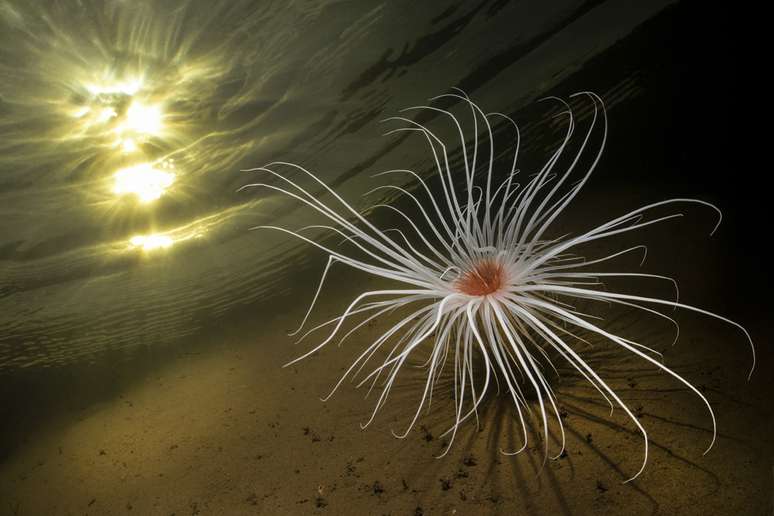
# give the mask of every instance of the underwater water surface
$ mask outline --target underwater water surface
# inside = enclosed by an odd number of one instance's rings
[[[0,163],[3,203],[1,260],[3,264],[0,369],[55,366],[89,359],[107,349],[127,350],[152,340],[158,346],[193,333],[203,321],[283,289],[287,261],[305,248],[273,235],[249,233],[246,228],[288,215],[289,202],[265,192],[235,192],[240,186],[255,180],[255,174],[240,171],[278,159],[306,164],[343,194],[363,194],[370,179],[392,155],[409,164],[426,157],[397,138],[382,138],[380,120],[456,86],[504,113],[528,104],[664,6],[653,2],[630,12],[616,5],[570,2],[543,7],[494,2],[466,3],[362,2],[2,2],[1,107]],[[637,93],[637,77],[623,77],[609,88],[608,108]],[[508,91],[508,102],[496,101],[504,88]]]
[[[677,36],[691,18],[684,4],[670,1],[331,1],[319,0],[263,1],[0,1],[0,440],[0,514],[314,514],[449,514],[502,513],[519,508],[547,514],[622,510],[627,496],[635,497],[635,514],[660,513],[674,486],[620,488],[617,461],[639,453],[620,446],[613,460],[598,452],[599,467],[613,473],[579,472],[586,494],[568,503],[556,478],[509,470],[508,458],[490,452],[491,437],[463,447],[447,471],[419,482],[421,464],[434,464],[436,437],[426,428],[409,448],[398,448],[385,428],[361,433],[358,424],[369,407],[352,392],[338,405],[318,403],[347,360],[332,360],[329,375],[322,364],[280,367],[297,353],[284,333],[302,318],[325,257],[285,235],[249,230],[261,224],[300,227],[317,222],[315,214],[268,190],[239,190],[260,173],[246,170],[277,160],[303,164],[360,208],[398,200],[380,191],[365,197],[378,172],[402,166],[429,175],[432,169],[426,146],[406,135],[382,135],[394,126],[380,121],[456,86],[488,110],[509,114],[521,123],[526,165],[540,163],[555,145],[561,129],[551,118],[560,108],[536,102],[544,96],[593,89],[605,102],[613,136],[595,188],[580,209],[580,218],[601,220],[600,205],[615,216],[639,201],[685,194],[723,196],[714,178],[696,184],[695,138],[683,139],[686,119],[705,108],[680,104],[690,97],[682,39]],[[701,450],[690,448],[678,477],[715,504],[731,489],[737,513],[765,507],[765,471],[771,472],[771,438],[755,440],[770,429],[771,408],[748,434],[729,437],[728,453],[745,466],[737,472],[751,483],[700,465]],[[711,282],[673,255],[654,253],[655,263],[685,270],[698,302],[744,316],[739,281],[722,272],[748,236],[726,232],[715,246],[670,230],[660,246],[689,242],[685,255],[713,272]],[[722,375],[710,388],[749,402],[731,428],[745,427],[766,393]],[[744,377],[746,348],[725,333],[717,333],[737,350],[726,373]],[[327,304],[344,303],[353,286],[344,274]],[[705,237],[708,216],[694,213],[687,225]],[[675,360],[700,376],[704,359],[682,356]],[[681,428],[662,418],[664,449]],[[386,418],[405,418],[415,406],[398,404]],[[711,368],[724,361],[717,345],[708,354]],[[497,406],[486,413],[493,427],[504,417]],[[731,204],[728,225],[738,229],[741,217]],[[716,330],[689,323],[701,340]],[[424,113],[421,122],[439,125],[438,114]],[[591,109],[578,105],[578,121],[588,120]],[[593,429],[575,436],[591,447]],[[676,498],[686,514],[693,513],[685,496]],[[457,114],[466,106],[448,102],[444,106]],[[279,483],[272,470],[295,480]],[[420,452],[417,464],[399,463]],[[718,451],[714,466],[730,456]]]

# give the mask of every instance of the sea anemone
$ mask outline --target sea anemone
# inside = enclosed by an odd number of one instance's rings
[[[655,308],[662,306],[694,311],[738,327],[754,347],[749,333],[740,324],[706,310],[671,300],[603,290],[601,277],[638,277],[674,280],[653,274],[596,272],[593,266],[645,248],[637,245],[590,260],[577,253],[582,245],[679,217],[680,213],[656,217],[649,216],[656,207],[690,203],[712,208],[722,219],[720,209],[705,201],[687,198],[668,199],[636,209],[575,236],[545,237],[549,229],[584,186],[600,160],[607,137],[607,117],[601,97],[586,91],[570,96],[588,99],[594,105],[590,123],[574,151],[568,152],[577,124],[569,103],[551,96],[563,109],[557,116],[567,117],[567,127],[561,142],[539,171],[518,184],[519,129],[510,117],[499,113],[486,114],[460,90],[430,99],[464,103],[470,110],[474,136],[467,142],[461,121],[447,109],[430,105],[407,108],[404,112],[418,110],[448,118],[459,139],[460,166],[452,167],[446,143],[423,124],[401,115],[386,119],[403,124],[386,134],[407,131],[419,134],[430,148],[438,189],[412,170],[391,170],[378,175],[403,174],[415,184],[415,191],[394,184],[377,187],[398,192],[416,212],[412,215],[393,205],[383,205],[407,223],[403,229],[380,229],[304,166],[278,161],[250,170],[271,175],[275,180],[245,185],[278,191],[313,209],[333,225],[313,225],[295,231],[275,226],[258,226],[290,234],[328,253],[327,267],[296,335],[306,325],[331,266],[336,262],[395,283],[396,288],[366,291],[357,296],[341,315],[309,330],[331,329],[326,338],[288,365],[314,354],[340,335],[344,340],[366,324],[400,309],[404,314],[373,342],[367,343],[324,401],[328,399],[346,378],[357,376],[375,355],[384,358],[358,383],[383,386],[365,428],[384,404],[403,365],[422,347],[428,355],[420,402],[407,429],[395,437],[404,438],[416,424],[423,407],[429,404],[445,363],[453,356],[455,414],[446,454],[461,423],[475,414],[494,380],[511,397],[523,431],[521,447],[511,454],[519,453],[527,447],[526,414],[536,402],[548,457],[549,416],[556,418],[561,436],[561,456],[565,445],[565,434],[557,399],[543,368],[562,358],[599,392],[611,407],[620,406],[644,437],[644,459],[633,480],[644,470],[648,457],[648,434],[638,418],[582,355],[576,330],[605,339],[674,377],[702,400],[712,417],[713,435],[708,452],[716,437],[716,418],[705,395],[681,375],[663,364],[659,351],[610,332],[594,317],[578,311],[578,302],[604,302],[626,306],[678,323]],[[492,123],[495,119],[516,129],[510,170],[495,181],[494,165],[501,153],[495,151]],[[344,238],[338,247],[307,235],[309,230],[324,230]],[[296,177],[307,178],[319,192],[304,188]],[[354,319],[354,326],[344,333],[344,323]],[[599,142],[594,151],[591,142],[595,133]],[[555,170],[561,158],[565,164],[561,172]],[[474,375],[474,356],[480,373]]]

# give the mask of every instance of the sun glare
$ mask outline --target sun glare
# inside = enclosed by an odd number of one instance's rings
[[[159,133],[162,127],[162,115],[160,106],[156,105],[145,105],[136,101],[131,104],[126,113],[124,122],[119,129],[120,132],[131,131],[142,134],[155,135]]]
[[[131,81],[120,82],[116,82],[108,84],[87,84],[86,88],[93,96],[104,95],[111,95],[115,94],[134,95],[141,87],[141,80],[129,80]]]
[[[130,246],[134,248],[140,248],[145,251],[150,251],[160,249],[165,249],[170,247],[174,244],[174,240],[170,237],[162,234],[152,234],[148,235],[139,235],[135,236],[130,239]]]
[[[114,176],[114,185],[113,192],[118,195],[124,195],[131,194],[136,195],[139,200],[144,203],[153,201],[161,197],[169,186],[174,182],[175,175],[173,173],[159,170],[149,163],[145,163],[121,169],[116,172]]]

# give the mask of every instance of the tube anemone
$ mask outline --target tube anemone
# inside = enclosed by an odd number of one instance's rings
[[[627,482],[642,474],[648,459],[648,433],[633,412],[581,354],[573,327],[608,341],[665,372],[696,394],[707,407],[714,429],[708,452],[716,438],[716,419],[707,397],[685,378],[661,362],[657,350],[607,331],[595,318],[577,311],[577,303],[589,301],[623,305],[678,323],[657,309],[663,307],[681,308],[723,321],[740,329],[749,341],[755,367],[755,352],[750,334],[739,324],[713,312],[671,300],[601,289],[603,277],[637,277],[674,280],[653,274],[600,272],[593,266],[645,248],[634,246],[594,259],[584,259],[577,250],[583,245],[679,217],[679,213],[656,217],[650,214],[658,207],[693,203],[714,209],[721,220],[721,210],[706,201],[688,198],[669,199],[643,206],[582,233],[550,239],[544,236],[586,183],[600,160],[607,137],[607,118],[602,99],[592,92],[580,92],[570,97],[585,97],[593,106],[591,121],[573,152],[568,149],[577,127],[570,104],[557,98],[569,123],[560,144],[538,172],[525,180],[523,185],[516,182],[520,137],[516,122],[501,113],[486,114],[460,90],[433,98],[464,102],[470,110],[474,136],[467,143],[461,121],[447,110],[429,105],[408,108],[403,111],[426,110],[447,118],[453,125],[461,154],[460,165],[453,170],[445,142],[424,125],[401,115],[388,119],[406,124],[388,134],[406,130],[420,135],[429,147],[440,188],[435,191],[413,170],[391,170],[382,174],[405,174],[417,183],[417,195],[397,185],[381,186],[403,194],[417,211],[412,216],[393,206],[386,206],[407,223],[407,231],[379,229],[309,170],[293,163],[275,162],[250,170],[271,176],[271,182],[249,184],[242,188],[261,187],[285,194],[317,212],[331,224],[310,226],[295,231],[275,226],[258,226],[289,234],[327,252],[328,261],[312,301],[295,335],[303,329],[318,299],[331,266],[337,263],[395,282],[395,288],[363,292],[355,298],[341,315],[309,330],[304,336],[326,328],[327,336],[313,348],[286,365],[293,364],[317,352],[338,337],[343,340],[369,322],[402,309],[408,314],[367,345],[324,399],[328,399],[346,378],[358,376],[377,353],[384,358],[357,385],[381,383],[381,390],[365,429],[383,406],[401,368],[420,348],[429,354],[420,402],[406,430],[394,436],[404,438],[418,421],[422,408],[430,403],[436,382],[451,355],[454,369],[454,422],[449,429],[448,451],[461,424],[476,413],[493,381],[511,397],[522,429],[521,446],[512,455],[527,448],[526,415],[533,414],[530,404],[536,403],[548,458],[549,418],[557,422],[561,437],[560,457],[565,447],[565,433],[555,394],[543,370],[543,363],[553,367],[551,356],[562,359],[595,388],[611,407],[620,406],[645,439],[642,466]],[[493,172],[496,159],[492,124],[494,117],[513,125],[516,136],[510,172],[497,185]],[[342,248],[334,248],[307,235],[308,230],[326,230],[344,238]],[[298,179],[305,179],[332,199],[325,203]],[[483,371],[483,383],[474,376],[474,356]],[[344,334],[344,323],[352,321],[355,326]],[[570,164],[558,172],[560,158]],[[535,394],[532,403],[525,398],[525,391]],[[594,132],[600,141],[595,148],[591,143]],[[589,164],[580,171],[582,158]]]

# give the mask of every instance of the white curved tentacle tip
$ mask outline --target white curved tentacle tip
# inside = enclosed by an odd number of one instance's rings
[[[585,90],[584,91],[580,91],[569,95],[569,98],[573,98],[584,95],[590,97],[594,101],[598,101],[604,107],[604,102],[602,98],[594,92]]]
[[[742,326],[737,323],[734,323],[737,327],[741,329],[747,338],[751,348],[752,358],[752,364],[749,372],[747,378],[749,382],[755,369],[757,362],[757,358],[755,350],[755,346],[753,341],[748,331]]]
[[[435,456],[436,459],[441,459],[445,457],[449,452],[453,443],[453,437],[452,440],[446,446],[444,451],[439,455]]]
[[[444,458],[448,453],[450,449],[450,446],[447,446],[445,450],[439,455],[434,456],[434,457],[436,460]]]
[[[240,187],[236,190],[236,192],[240,192],[247,189],[261,186],[265,186],[261,183],[249,183],[251,184],[246,184]]]
[[[523,452],[527,447],[527,443],[525,442],[522,446],[522,447],[517,450],[512,452],[508,452],[504,450],[501,448],[499,448],[499,453],[506,456],[514,456],[519,454]]]
[[[462,89],[457,86],[452,86],[450,89],[458,92],[467,99],[469,99],[469,97],[467,93]]]
[[[428,98],[429,102],[433,102],[439,99],[450,96],[452,94],[447,93],[443,93],[443,94],[438,95]]]
[[[640,469],[637,472],[637,473],[630,478],[622,482],[622,484],[626,484],[633,481],[640,476],[643,472],[647,464],[647,457],[646,455],[645,459],[642,464]]]
[[[311,355],[311,353],[307,353],[307,354],[301,356],[294,359],[289,362],[286,363],[281,367],[286,368],[297,363]]]
[[[394,438],[399,439],[405,439],[408,434],[408,431],[405,433],[401,435],[397,433],[392,429],[390,429],[390,431]]]
[[[548,96],[538,98],[536,102],[542,102],[551,101],[549,100],[557,101],[561,103],[566,104],[566,102],[562,99],[556,96],[552,95],[548,95]]]
[[[714,227],[710,233],[710,236],[713,236],[719,227],[722,221],[723,217],[722,211],[717,207],[714,205],[710,204],[710,206],[714,208],[717,211],[718,215],[718,220]]]
[[[560,111],[550,117],[554,119],[564,116],[568,116],[572,118],[572,113],[569,109],[564,111]]]
[[[713,447],[716,441],[716,437],[717,435],[716,430],[713,430],[713,437],[708,447],[707,448],[703,453],[703,455],[706,455]]]
[[[639,265],[641,267],[645,264],[648,252],[648,249],[646,245],[642,245],[641,247],[643,248],[643,255]]]

